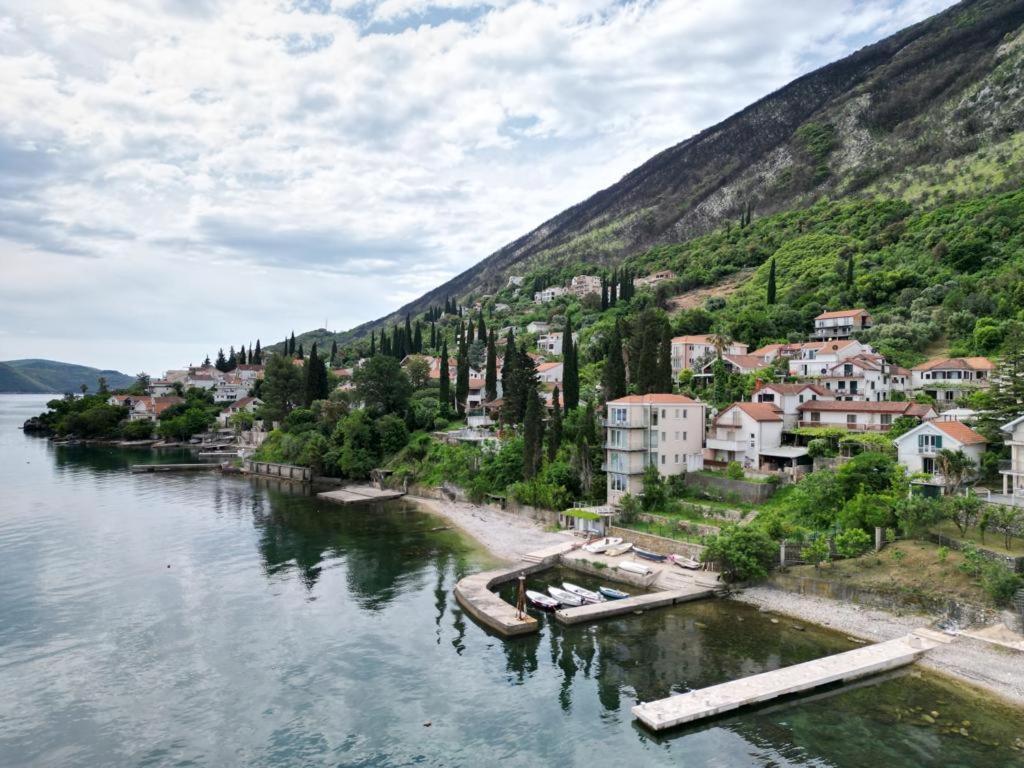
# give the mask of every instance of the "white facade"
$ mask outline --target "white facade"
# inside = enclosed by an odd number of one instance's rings
[[[549,323],[540,321],[531,321],[526,327],[526,332],[536,334],[545,333],[549,331],[551,327]]]
[[[706,459],[721,462],[738,462],[746,468],[759,469],[762,451],[779,447],[782,443],[783,417],[772,405],[765,403],[734,403],[723,410],[713,422],[706,441]]]
[[[547,303],[567,293],[567,289],[562,286],[553,286],[534,293],[534,303]]]
[[[932,420],[921,424],[894,440],[897,450],[897,460],[912,475],[926,475],[925,485],[944,485],[944,479],[938,471],[937,456],[941,450],[961,451],[972,460],[976,468],[980,467],[981,458],[986,448],[986,442],[983,437],[959,421]]]
[[[543,355],[562,355],[564,343],[564,332],[556,331],[540,335],[537,341],[537,347],[539,352]],[[578,341],[578,334],[574,333],[573,338],[574,343]]]
[[[781,351],[782,356],[790,356],[787,352],[792,354],[789,361],[789,372],[791,376],[807,378],[827,376],[832,366],[839,362],[860,354],[871,353],[871,349],[855,340],[843,340],[830,342],[815,342],[798,345]]]
[[[689,335],[676,337],[671,340],[671,360],[673,377],[677,377],[682,370],[695,370],[699,364],[717,355],[717,348],[710,335]],[[737,342],[730,342],[723,346],[723,354],[734,355],[747,355],[748,345]]]
[[[799,416],[798,407],[805,402],[810,402],[816,400],[834,400],[832,394],[820,385],[811,383],[803,383],[795,384],[789,383],[781,384],[774,383],[764,385],[755,391],[750,398],[752,402],[772,405],[780,411],[783,419],[783,429],[791,430],[798,426]]]
[[[889,399],[890,387],[888,365],[882,357],[859,355],[838,362],[830,366],[827,373],[817,379],[834,395],[837,400],[855,401],[860,400],[878,402]]]
[[[841,311],[825,312],[815,318],[815,326],[814,337],[818,339],[843,339],[848,338],[853,334],[870,327],[873,321],[870,316],[864,309],[854,309]]]
[[[1003,493],[1015,496],[1024,496],[1024,414],[1016,419],[1002,426],[1001,430],[1007,435],[1003,443],[1011,448],[1011,458],[1008,466],[1000,470],[1003,482]]]
[[[859,401],[849,402],[827,401],[818,400],[801,404],[798,408],[799,417],[798,425],[802,427],[826,427],[843,428],[853,431],[887,431],[891,429],[893,421],[901,416],[911,416],[923,420],[936,418],[936,411],[930,406],[915,403],[901,402],[869,402]]]
[[[911,387],[914,392],[922,392],[934,398],[941,405],[952,405],[963,396],[979,388],[987,388],[990,384],[990,379],[995,367],[990,360],[980,357],[956,358],[933,360],[914,367],[911,371]]]
[[[579,297],[582,297],[591,294],[601,294],[601,277],[592,275],[578,275],[571,278],[568,288],[571,293]]]
[[[537,372],[540,381],[547,384],[561,384],[563,380],[564,366],[563,362],[550,362],[537,365]]]
[[[219,381],[213,389],[213,398],[215,403],[233,403],[245,397],[251,387],[246,383]]]
[[[616,505],[627,492],[633,495],[642,494],[642,476],[647,465],[656,465],[662,477],[703,469],[705,404],[683,396],[670,394],[652,394],[641,396],[630,396],[611,401],[606,405],[606,454],[604,468],[607,473],[608,503]]]

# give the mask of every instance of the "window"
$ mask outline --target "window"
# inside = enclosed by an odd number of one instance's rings
[[[928,453],[939,452],[943,447],[943,439],[941,435],[927,434],[918,434],[918,444],[919,452]]]
[[[887,426],[892,424],[892,418],[891,414],[881,414],[881,424]]]
[[[687,409],[683,409],[683,418],[686,419],[687,417]]]
[[[680,438],[680,433],[679,431],[675,431],[675,436],[674,438],[677,442]]]
[[[625,436],[625,431],[617,429],[613,429],[609,431],[609,445],[616,447],[625,447],[626,443]]]
[[[847,414],[846,418],[846,422],[848,426],[852,425],[856,425],[857,421],[857,417],[856,414]]]
[[[685,431],[681,434],[683,435],[682,437],[683,441],[686,441],[688,439],[687,435],[689,434]]]
[[[801,393],[798,397],[798,401],[799,403],[803,403],[804,401],[804,395],[802,394]]]
[[[811,415],[811,422],[815,423],[820,422],[821,418],[820,417],[820,412],[812,412]]]
[[[664,466],[666,463],[666,456],[667,455],[663,454],[661,456],[661,464]]]
[[[679,454],[675,454],[674,457],[674,463],[678,465],[680,463]]]
[[[680,415],[680,408],[679,410],[678,408],[674,410],[674,417],[678,419]]]
[[[666,409],[661,409],[661,418],[663,419],[667,418],[666,412],[667,413]]]
[[[628,488],[628,482],[626,476],[621,474],[609,474],[609,489],[613,491],[626,491]]]
[[[626,425],[628,421],[627,416],[627,409],[624,407],[612,407],[610,410],[610,419],[613,424],[620,425]]]
[[[661,433],[661,441],[663,442],[667,441],[667,432],[663,431]]]

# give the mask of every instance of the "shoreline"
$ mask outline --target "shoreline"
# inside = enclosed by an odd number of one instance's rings
[[[845,634],[852,638],[869,642],[879,642],[897,638],[934,621],[934,617],[916,614],[898,615],[878,609],[812,596],[801,595],[766,586],[754,586],[737,591],[729,598],[758,608],[766,612],[792,618]],[[1014,708],[1024,708],[1024,654],[976,640],[961,634],[951,644],[938,646],[916,663],[922,668]],[[568,534],[546,531],[537,521],[466,502],[411,495],[403,497],[422,509],[445,519],[474,541],[491,556],[503,562],[519,561],[523,554],[576,538]]]

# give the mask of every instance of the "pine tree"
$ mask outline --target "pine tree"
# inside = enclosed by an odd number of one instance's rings
[[[774,305],[776,302],[776,262],[774,256],[770,262],[768,279],[766,300],[768,305]]]
[[[573,329],[571,321],[567,316],[563,337],[563,377],[565,412],[567,413],[578,406],[579,400],[579,382],[578,351],[573,340]]]
[[[542,421],[540,399],[536,392],[530,392],[527,397],[527,403],[525,411],[523,436],[524,456],[523,474],[525,479],[529,480],[535,477],[540,466],[542,453]]]
[[[208,355],[205,358],[203,363],[203,367],[208,367],[212,364]]]
[[[247,358],[246,349],[245,345],[242,345],[237,355],[236,360],[236,367],[239,365],[247,365]]]
[[[603,377],[605,400],[608,401],[624,397],[627,392],[625,364],[623,358],[621,332],[617,321],[613,328],[604,367]]]
[[[448,351],[447,342],[445,339],[442,343],[440,365],[440,382],[439,401],[442,414],[447,414],[451,406],[450,379],[450,374],[448,362]]]
[[[262,365],[262,353],[260,341],[261,340],[257,339],[255,350],[253,363],[258,365]]]
[[[222,347],[218,352],[214,366],[218,370],[225,372],[227,371],[227,360],[225,356]]]
[[[560,393],[559,389],[556,385],[552,393],[552,411],[551,422],[547,433],[548,463],[555,462],[560,447],[562,436],[562,419],[560,403]]]
[[[238,364],[237,356],[234,348],[232,345],[229,349],[229,353],[224,370],[225,372],[229,372],[235,370]]]
[[[464,333],[459,341],[458,348],[456,370],[456,390],[455,392],[457,413],[461,416],[465,414],[466,404],[469,391],[469,370],[468,347]]]
[[[495,332],[491,328],[487,343],[485,374],[485,399],[489,402],[497,399],[497,380],[496,343]]]

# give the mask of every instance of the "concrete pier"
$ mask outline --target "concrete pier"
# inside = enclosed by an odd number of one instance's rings
[[[923,633],[907,636],[698,690],[633,707],[632,712],[646,727],[658,731],[701,720],[746,706],[753,705],[838,682],[845,682],[877,674],[910,664],[937,645],[936,640]]]
[[[399,498],[405,495],[403,491],[380,489],[373,486],[348,486],[337,490],[318,493],[316,497],[344,505],[391,500]]]
[[[141,464],[131,465],[130,472],[137,473],[173,472],[192,471],[202,471],[221,470],[220,465],[216,463],[205,462],[201,463],[163,464]]]
[[[627,598],[561,609],[555,611],[555,618],[561,623],[569,625],[603,619],[644,610],[674,605],[679,603],[713,596],[715,589],[695,587],[687,590],[669,590],[633,596]]]

